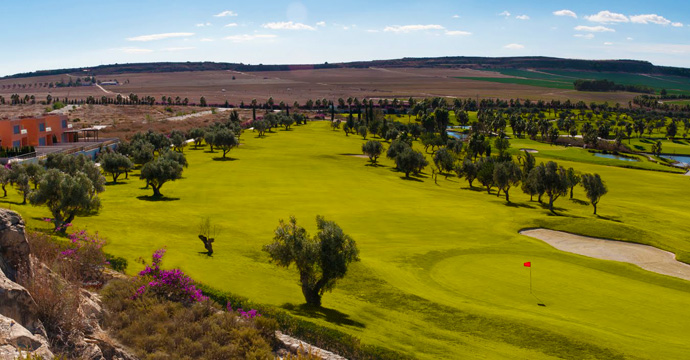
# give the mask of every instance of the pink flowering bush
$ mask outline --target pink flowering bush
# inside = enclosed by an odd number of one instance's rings
[[[166,250],[160,249],[154,252],[152,256],[152,264],[146,264],[144,269],[139,274],[139,278],[143,281],[143,285],[138,288],[132,298],[133,299],[139,298],[147,292],[169,300],[188,304],[205,301],[209,298],[204,296],[201,290],[195,287],[193,280],[178,269],[163,270],[159,267]]]
[[[226,310],[229,312],[235,312],[240,316],[247,319],[253,319],[257,317],[261,317],[261,313],[260,315],[257,310],[253,309],[249,310],[250,311],[245,311],[241,308],[236,309],[238,310],[233,310],[230,302],[228,302],[226,306]]]
[[[87,286],[99,286],[103,284],[103,276],[104,268],[108,263],[105,255],[102,249],[106,242],[97,234],[91,235],[85,230],[72,233],[68,237],[70,241],[66,249],[60,251],[59,256],[64,261],[62,268],[62,275],[69,280],[78,281]]]

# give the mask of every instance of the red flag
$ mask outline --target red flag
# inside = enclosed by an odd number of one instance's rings
[[[525,262],[523,265],[526,267],[531,267],[531,262]]]

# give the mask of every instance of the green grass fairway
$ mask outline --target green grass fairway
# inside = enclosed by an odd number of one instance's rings
[[[551,70],[533,71],[517,69],[487,69],[487,71],[492,71],[518,78],[471,78],[474,80],[479,80],[504,83],[539,86],[548,88],[573,89],[573,82],[578,79],[586,79],[597,80],[606,79],[622,85],[645,85],[653,88],[658,91],[665,89],[671,94],[679,94],[690,93],[690,79],[681,77],[658,75],[650,75],[608,72],[594,72],[559,70]],[[566,85],[567,83],[568,87],[560,87]]]
[[[362,138],[330,130],[328,122],[317,122],[288,131],[279,130],[259,140],[252,131],[242,135],[242,145],[229,154],[233,161],[214,161],[221,154],[185,149],[190,165],[181,180],[162,186],[167,201],[149,201],[150,190],[133,174],[121,184],[107,186],[100,215],[76,218],[74,227],[96,231],[110,240],[105,251],[128,258],[132,275],[141,267],[134,261],[140,257],[148,258],[155,249],[167,246],[164,267],[179,267],[203,283],[247,297],[259,303],[283,306],[294,314],[360,337],[364,343],[383,346],[426,359],[601,359],[687,359],[690,349],[690,321],[686,321],[690,299],[690,282],[644,271],[632,265],[594,259],[558,251],[543,242],[517,234],[522,228],[543,227],[594,236],[645,243],[675,252],[685,261],[690,263],[690,218],[687,198],[690,177],[665,172],[620,168],[609,162],[580,161],[591,154],[578,149],[550,150],[551,146],[518,140],[511,148],[539,146],[538,162],[556,158],[562,166],[600,174],[610,189],[599,205],[600,217],[594,217],[580,187],[575,189],[575,201],[561,198],[554,203],[560,216],[555,216],[515,188],[510,190],[512,204],[481,189],[468,189],[467,181],[439,176],[437,185],[428,175],[406,181],[386,158],[375,168],[365,159],[347,154],[361,154]],[[317,312],[298,307],[304,302],[294,269],[286,270],[271,264],[260,248],[271,240],[279,219],[292,215],[313,234],[317,213],[335,221],[357,241],[362,261],[353,265],[347,277],[323,301],[324,310]],[[50,215],[45,207],[20,206],[18,193],[12,189],[2,204],[22,213],[32,227],[48,228],[40,219]],[[198,222],[206,215],[223,228],[216,238],[212,259],[200,253],[205,250],[197,237]],[[529,292],[529,270],[522,264],[531,260],[535,295],[547,305],[541,308]]]

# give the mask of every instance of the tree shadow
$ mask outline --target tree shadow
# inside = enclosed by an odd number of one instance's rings
[[[213,254],[209,253],[211,252],[205,251],[201,251],[203,252],[198,252],[199,255],[205,255],[206,257],[213,258]]]
[[[687,145],[687,142],[677,139],[673,139],[672,142],[676,144]]]
[[[568,199],[571,201],[577,204],[587,206],[589,205],[589,202],[573,198],[574,199]]]
[[[517,208],[525,208],[534,209],[535,207],[531,205],[522,203],[517,203],[509,202],[511,203],[506,203],[505,206]]]
[[[296,305],[289,303],[284,303],[281,307],[297,315],[307,317],[321,319],[333,324],[339,325],[352,326],[360,328],[365,328],[365,324],[350,319],[348,315],[337,310],[306,304]]]
[[[0,200],[0,203],[15,205],[21,206],[28,205],[29,205],[29,203],[28,200],[26,204],[19,203],[21,202],[6,200]]]
[[[410,177],[401,176],[400,179],[407,181],[422,182],[424,181],[415,177],[410,176]]]
[[[616,222],[617,223],[622,223],[622,221],[610,216],[609,217],[605,216],[602,216],[597,214],[596,217],[599,219]]]
[[[643,146],[639,145],[635,145],[633,146],[636,150],[641,151],[643,151],[645,148]]]
[[[144,201],[157,202],[162,201],[160,202],[175,201],[180,200],[180,198],[175,198],[163,196],[156,196],[152,195],[146,196],[147,195],[143,195],[141,196],[137,196],[137,199]]]
[[[112,182],[114,181],[106,182],[106,186],[113,186],[126,185],[129,183],[124,181],[127,179],[121,179],[123,180],[118,180],[118,182]]]
[[[639,140],[641,141],[640,142],[651,144],[654,144],[655,142],[649,139],[643,138]]]
[[[213,150],[205,150],[204,153],[217,153],[217,151]]]
[[[196,148],[192,147],[188,149],[191,150],[196,151],[201,150],[205,150],[205,147],[200,147]]]
[[[388,166],[377,163],[367,163],[365,166],[377,168],[380,167],[386,167]]]
[[[240,159],[228,157],[213,157],[212,159],[215,161],[235,161]]]
[[[468,190],[476,192],[486,192],[486,190],[485,188],[473,186],[471,187],[467,186],[469,187],[461,187],[463,188],[461,189]]]

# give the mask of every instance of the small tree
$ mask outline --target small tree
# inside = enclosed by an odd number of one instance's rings
[[[11,174],[10,170],[6,167],[4,166],[0,166],[0,185],[2,188],[4,194],[3,197],[7,197],[7,192],[6,187],[10,182],[11,178]]]
[[[463,160],[462,164],[457,165],[455,169],[456,173],[459,177],[464,177],[468,182],[471,189],[472,187],[472,182],[476,179],[477,175],[478,169],[477,165],[468,157]]]
[[[185,145],[186,146],[187,145],[185,136],[181,131],[177,130],[173,130],[170,135],[170,138],[171,144],[174,148],[174,150],[182,152]]]
[[[362,152],[369,157],[370,161],[375,164],[378,158],[381,154],[383,150],[383,145],[378,141],[374,140],[370,140],[362,145]]]
[[[454,167],[455,160],[455,156],[446,148],[441,148],[435,153],[433,157],[433,161],[440,173],[444,174],[445,178],[447,178],[449,173],[453,171]]]
[[[358,130],[358,134],[362,136],[364,140],[365,139],[366,139],[368,133],[367,131],[367,127],[363,125],[364,126],[360,126]]]
[[[486,188],[488,193],[491,193],[491,188],[495,185],[493,172],[494,174],[495,159],[491,157],[482,157],[477,163],[477,178]]]
[[[100,199],[94,194],[94,188],[93,184],[86,174],[79,172],[74,175],[70,175],[56,169],[50,169],[46,173],[41,181],[37,190],[31,193],[30,197],[30,201],[34,206],[47,205],[54,219],[55,230],[64,232],[68,228],[64,225],[72,222],[76,215],[92,213],[97,211],[100,207]]]
[[[359,261],[359,252],[353,239],[344,233],[342,229],[334,222],[325,220],[321,215],[316,217],[318,232],[315,237],[310,237],[305,229],[296,225],[296,218],[292,215],[288,224],[281,219],[276,229],[273,243],[264,246],[263,250],[267,252],[272,261],[279,266],[288,268],[293,262],[299,272],[302,291],[308,305],[321,306],[321,298],[326,291],[331,291],[335,286],[337,281],[345,276],[350,263]]]
[[[205,133],[203,129],[199,128],[193,128],[189,133],[190,137],[195,140],[194,141],[194,145],[196,149],[197,148],[203,143]]]
[[[427,160],[421,152],[413,150],[408,147],[401,153],[396,156],[395,160],[397,169],[405,173],[405,177],[409,179],[409,174],[412,172],[418,174],[422,169],[428,165]]]
[[[606,194],[608,191],[607,187],[598,174],[582,174],[582,186],[584,187],[587,198],[589,199],[593,206],[595,216],[597,213],[597,206],[602,196]]]
[[[105,153],[101,158],[101,167],[106,173],[110,173],[112,175],[113,183],[116,183],[119,176],[124,173],[132,170],[134,165],[127,156],[117,153]]]
[[[22,205],[26,204],[28,197],[31,192],[30,178],[29,177],[26,170],[26,166],[21,164],[15,164],[12,168],[10,174],[10,182],[15,185],[19,193],[23,195],[23,200]]]
[[[207,255],[212,256],[213,252],[213,247],[212,245],[214,241],[218,231],[217,225],[213,225],[209,217],[204,217],[201,221],[199,225],[199,233],[198,237],[204,244],[204,246],[207,251]]]
[[[574,187],[580,183],[581,179],[580,175],[571,167],[566,171],[566,176],[568,181],[568,185],[570,189],[570,199],[574,198],[573,197],[573,191]]]
[[[493,174],[494,182],[498,188],[497,196],[499,196],[501,189],[504,193],[506,198],[506,202],[510,203],[509,194],[509,190],[511,186],[519,184],[522,174],[519,165],[512,161],[503,161],[495,164]]]
[[[223,151],[223,158],[226,158],[226,154],[239,144],[233,132],[227,129],[223,128],[216,131],[213,137],[215,146]]]
[[[140,178],[146,181],[153,189],[153,196],[158,197],[162,196],[160,189],[165,182],[177,180],[182,177],[183,166],[178,162],[163,156],[145,164],[142,168]]]
[[[568,190],[568,181],[565,169],[554,162],[550,161],[545,165],[543,181],[544,191],[549,197],[549,210],[555,214],[553,207],[554,201],[561,196],[566,194]]]

